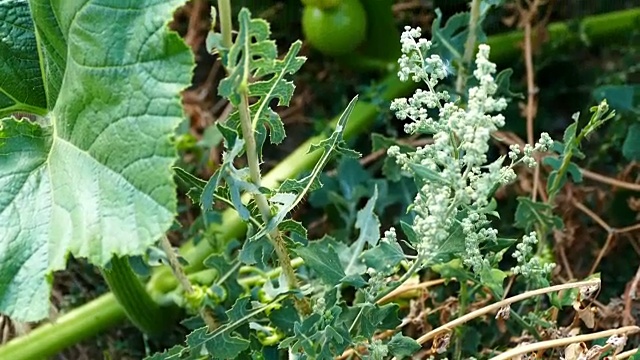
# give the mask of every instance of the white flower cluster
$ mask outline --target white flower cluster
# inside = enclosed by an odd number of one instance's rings
[[[390,227],[388,231],[387,229],[384,233],[383,240],[385,240],[391,243],[396,243],[398,242],[397,238],[397,234],[395,229],[394,227]]]
[[[533,255],[533,247],[538,241],[536,232],[532,232],[528,235],[524,235],[522,242],[516,245],[516,249],[512,255],[517,261],[518,265],[512,268],[513,274],[520,274],[526,278],[531,278],[537,276],[545,275],[551,272],[556,265],[553,263],[541,264],[540,260],[537,256]]]
[[[524,163],[529,167],[534,167],[538,164],[533,156],[535,152],[545,151],[552,147],[553,141],[550,136],[546,133],[542,133],[540,141],[533,146],[529,144],[525,144],[522,152],[522,156],[518,161],[518,158],[521,153],[520,147],[515,144],[511,145],[508,155],[514,165],[520,162]]]
[[[425,81],[428,90],[418,90],[409,98],[400,98],[393,101],[390,108],[400,120],[411,119],[411,123],[405,126],[405,132],[412,133],[433,134],[433,143],[420,148],[409,154],[401,154],[399,147],[392,147],[387,151],[408,173],[413,173],[416,166],[428,173],[436,174],[435,179],[424,179],[414,202],[415,218],[413,227],[421,241],[416,250],[422,259],[428,260],[437,255],[439,246],[448,239],[456,222],[460,225],[465,236],[465,263],[477,272],[489,263],[480,253],[480,245],[486,241],[496,241],[497,231],[489,227],[487,216],[490,199],[497,187],[514,181],[516,177],[513,167],[520,162],[535,165],[533,151],[546,151],[553,141],[544,133],[541,141],[533,147],[524,147],[524,157],[518,158],[521,149],[514,147],[509,155],[512,164],[503,167],[504,156],[487,165],[490,135],[504,125],[506,119],[499,113],[508,105],[504,98],[494,96],[498,88],[494,78],[497,66],[489,61],[489,46],[481,44],[475,60],[476,68],[473,73],[479,84],[469,89],[466,108],[449,101],[450,97],[446,91],[436,91],[435,87],[448,73],[445,64],[437,54],[427,55],[432,44],[428,40],[420,39],[421,29],[406,27],[401,39],[403,56],[399,59],[400,68],[398,75],[401,80]]]

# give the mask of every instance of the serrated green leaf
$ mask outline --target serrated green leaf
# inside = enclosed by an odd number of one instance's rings
[[[238,16],[239,28],[235,43],[229,50],[226,58],[225,67],[229,73],[228,77],[221,81],[219,87],[220,95],[229,98],[234,105],[238,106],[243,95],[259,99],[249,107],[252,124],[252,129],[255,137],[260,158],[263,144],[266,138],[267,128],[270,132],[270,143],[278,144],[285,138],[285,132],[283,124],[278,114],[270,108],[270,104],[277,99],[277,106],[288,106],[295,88],[293,82],[286,80],[285,76],[296,73],[306,61],[305,57],[297,56],[302,44],[299,40],[293,43],[282,60],[277,60],[277,50],[275,42],[269,39],[270,33],[269,24],[261,19],[251,19],[250,11],[243,7]],[[227,125],[233,128],[239,128],[240,124],[238,111],[231,113]],[[251,76],[264,79],[249,83]]]
[[[391,329],[395,329],[401,322],[397,315],[398,305],[394,303],[389,303],[381,306],[368,303],[366,304],[362,304],[360,320],[354,327],[356,330],[356,334],[365,338],[370,338],[378,331]]]
[[[0,0],[0,56],[0,112],[0,117],[19,111],[40,114],[46,113],[47,106],[46,97],[41,71],[34,26],[31,16],[28,1],[24,0]]]
[[[301,322],[297,322],[294,326],[294,335],[285,339],[279,344],[279,348],[285,348],[292,352],[300,355],[301,359],[320,359],[333,360],[334,357],[342,353],[352,342],[346,323],[342,319],[342,310],[341,306],[333,305],[334,301],[330,298],[334,297],[330,291],[329,294],[325,293],[325,301],[327,308],[323,316],[317,313],[313,313]]]
[[[567,148],[567,146],[574,146],[574,142],[577,134],[577,129],[579,114],[574,114],[574,122],[568,126],[565,130],[563,137],[563,142],[565,146],[562,153],[568,153]]]
[[[294,193],[298,194],[305,190],[305,188],[308,183],[308,178],[304,177],[300,179],[287,179],[282,182],[277,191],[277,192],[288,193]],[[311,192],[322,188],[323,184],[318,177],[314,178],[309,190]]]
[[[462,59],[462,55],[464,51],[464,45],[468,35],[469,12],[455,14],[448,19],[445,26],[441,26],[443,16],[439,8],[435,10],[436,16],[431,27],[432,38],[434,43],[434,48],[437,48],[441,57],[450,61],[454,59]]]
[[[207,182],[191,174],[183,169],[178,167],[173,167],[177,178],[184,182],[189,189],[187,194],[193,203],[199,204],[201,200],[202,194]]]
[[[182,1],[142,1],[125,4],[119,1],[87,2],[68,1],[57,4],[55,10],[49,2],[33,0],[31,6],[47,76],[46,83],[49,107],[55,104],[49,115],[52,127],[40,128],[34,124],[6,119],[2,121],[0,153],[0,220],[4,229],[0,234],[0,311],[19,321],[36,321],[48,316],[51,272],[64,268],[69,253],[100,266],[106,265],[113,255],[141,255],[171,226],[176,210],[175,188],[171,168],[176,156],[171,140],[175,128],[183,118],[180,96],[181,91],[190,84],[194,57],[182,40],[166,26],[174,10]],[[106,41],[103,34],[108,34],[113,39]]]
[[[413,245],[414,245],[418,244],[419,240],[417,236],[417,234],[413,228],[412,225],[404,221],[400,221],[400,225],[403,232],[407,238],[408,242]]]
[[[287,335],[289,336],[293,335],[293,330],[295,323],[300,321],[300,316],[295,308],[294,303],[292,299],[288,299],[283,301],[282,305],[278,308],[274,310],[269,314],[269,318],[271,322]]]
[[[554,156],[548,156],[543,159],[543,164],[550,167],[554,170],[559,170],[563,161],[559,158]]]
[[[359,289],[364,287],[368,284],[367,282],[361,275],[357,274],[351,274],[353,275],[348,275],[346,276],[341,280],[342,284],[349,286],[353,286],[354,288]]]
[[[263,228],[250,238],[249,236],[247,241],[251,241],[265,237],[278,226],[279,222],[284,221],[284,216],[290,212],[302,200],[313,185],[315,180],[320,174],[328,162],[334,152],[352,151],[341,146],[344,144],[343,135],[347,121],[359,97],[355,96],[348,105],[340,117],[334,131],[330,137],[322,141],[316,145],[312,145],[309,153],[318,148],[323,148],[324,152],[314,167],[310,175],[301,180],[306,184],[304,188],[297,193],[293,201],[286,201],[286,206],[279,207],[277,212]],[[285,202],[281,202],[283,205]]]
[[[367,267],[373,268],[380,273],[390,275],[398,264],[406,258],[402,250],[402,249],[398,243],[392,243],[384,239],[376,246],[362,253],[362,257]]]
[[[216,123],[216,126],[223,138],[226,149],[233,149],[237,140],[239,136],[237,131],[225,125],[220,123]],[[240,155],[244,152],[242,152],[238,155]]]
[[[334,152],[342,156],[354,158],[359,158],[361,154],[348,148],[343,138],[343,134],[346,128],[346,124],[359,97],[355,96],[349,103],[339,118],[334,131],[330,137],[310,146],[308,153],[311,153],[319,149],[323,149],[324,153],[318,163],[326,164],[329,154]]]
[[[444,278],[448,279],[455,278],[459,281],[463,281],[469,279],[469,273],[464,267],[461,259],[454,259],[446,263],[439,264],[432,266],[433,271],[438,273]]]
[[[217,273],[216,280],[214,285],[224,285],[227,290],[227,297],[233,299],[238,298],[242,293],[242,288],[237,281],[237,276],[239,268],[237,261],[233,261],[221,254],[213,254],[205,259],[204,266],[208,268],[215,269]]]
[[[187,355],[187,352],[184,346],[177,345],[163,352],[154,354],[153,356],[147,357],[146,356],[145,360],[195,360],[201,357],[195,354],[192,354],[192,356]]]
[[[465,235],[459,221],[467,216],[467,210],[463,210],[458,213],[456,219],[457,219],[449,229],[449,234],[445,240],[438,246],[437,255],[441,256],[446,255],[459,254],[465,251]]]
[[[412,355],[420,349],[421,349],[421,345],[417,341],[412,338],[402,335],[402,333],[396,333],[387,344],[389,348],[390,353],[398,359],[402,359]]]
[[[249,348],[250,341],[236,335],[229,331],[220,332],[219,335],[213,337],[208,334],[206,328],[201,328],[187,336],[187,345],[195,354],[195,350],[203,343],[209,355],[208,359],[218,359],[222,360],[231,359],[235,359],[243,351]]]
[[[481,247],[481,249],[490,252],[500,252],[504,250],[517,243],[520,239],[510,238],[497,238],[496,242],[490,242],[484,243]]]
[[[374,210],[378,195],[376,187],[373,196],[368,200],[364,208],[357,212],[355,227],[360,230],[359,235],[355,242],[350,247],[350,259],[345,269],[345,273],[348,275],[361,274],[365,272],[366,268],[362,262],[360,257],[366,244],[373,246],[380,240],[380,223],[378,218],[375,214]]]
[[[305,265],[309,267],[315,271],[320,279],[324,281],[328,285],[335,286],[341,283],[341,279],[345,277],[346,275],[337,254],[327,239],[322,239],[322,240],[310,242],[306,247],[302,247],[295,250],[298,255],[305,260]]]
[[[521,93],[515,93],[511,91],[510,87],[511,77],[513,74],[513,69],[509,68],[501,71],[496,75],[495,81],[498,87],[495,96],[502,96],[510,98],[517,98],[524,99],[524,95]]]
[[[268,262],[274,250],[273,246],[266,236],[256,237],[252,235],[253,227],[249,226],[248,228],[247,237],[238,256],[239,260],[243,263],[249,265],[258,264],[264,268]]]
[[[225,323],[209,333],[205,327],[196,330],[187,336],[186,342],[186,346],[177,346],[171,349],[167,353],[161,354],[157,354],[146,360],[181,360],[185,359],[194,360],[201,360],[203,355],[208,355],[207,359],[232,359],[249,347],[249,340],[239,337],[234,332],[237,328],[250,322],[259,314],[272,307],[273,302],[269,304],[261,304],[255,308],[250,306],[250,297],[243,297],[237,299],[232,308],[225,313],[227,318]],[[275,299],[274,302],[280,301],[282,299]]]
[[[366,183],[372,179],[371,173],[367,172],[360,162],[353,158],[343,158],[340,162],[336,170],[337,176],[336,175],[337,185],[346,200],[354,202],[360,199],[361,192],[366,192]]]
[[[283,221],[279,224],[278,228],[282,234],[292,242],[290,243],[298,244],[304,246],[308,245],[307,230],[302,223],[296,221],[291,219],[288,219]]]

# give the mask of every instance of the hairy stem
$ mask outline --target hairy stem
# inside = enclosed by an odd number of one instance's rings
[[[161,245],[166,255],[174,275],[187,295],[187,298],[192,297],[196,294],[191,282],[184,271],[172,246],[166,236],[163,236],[161,240]],[[206,306],[200,307],[200,314],[210,332],[217,327],[217,323],[211,311]]]
[[[250,176],[253,183],[259,188],[262,182],[257,148],[253,130],[253,125],[249,111],[248,97],[245,89],[241,98],[241,102],[239,108],[240,121],[246,148],[246,153]],[[298,289],[299,285],[293,268],[291,264],[291,258],[284,242],[278,230],[276,229],[269,234],[269,238],[273,244],[277,257],[290,289]],[[265,195],[258,193],[253,195],[265,225],[271,220],[271,209]]]

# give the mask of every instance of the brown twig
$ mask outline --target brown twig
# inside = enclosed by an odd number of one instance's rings
[[[626,189],[636,191],[640,191],[640,184],[636,184],[619,180],[584,169],[581,168],[580,170],[583,176],[592,180],[607,184],[612,186]]]
[[[537,10],[540,5],[540,0],[533,0],[533,2],[529,2],[527,9],[520,9],[520,13],[524,29],[524,56],[527,84],[527,102],[525,110],[526,114],[527,142],[529,145],[533,146],[535,142],[534,137],[534,122],[537,111],[537,97],[538,89],[535,84],[535,73],[533,63],[533,53],[532,36],[535,19],[537,15]],[[532,200],[536,202],[537,190],[539,186],[539,177],[540,171],[538,166],[536,166],[534,172],[532,196]]]
[[[184,40],[192,49],[195,54],[204,39],[203,32],[204,27],[201,22],[201,18],[203,11],[207,8],[208,2],[201,0],[193,0],[193,2],[189,18],[187,34],[185,35]]]
[[[456,327],[476,318],[498,310],[503,307],[522,300],[532,297],[562,290],[600,284],[600,280],[597,279],[579,282],[562,284],[534,290],[510,297],[474,311],[447,323],[437,328],[430,331],[417,339],[418,343],[423,344],[441,333],[452,330]]]
[[[574,199],[571,200],[571,201],[573,205],[592,219],[599,225],[609,233],[614,232],[614,229],[599,216],[592,211],[580,202]]]
[[[562,264],[564,268],[567,273],[568,278],[572,280],[576,278],[575,277],[573,273],[567,257],[565,249],[563,246],[559,246],[559,251]]]
[[[445,282],[445,279],[439,279],[435,280],[427,281],[416,284],[402,285],[392,291],[380,299],[376,302],[379,306],[386,303],[403,293],[414,290],[421,289],[425,289],[434,286],[442,284]]]
[[[636,293],[638,286],[640,282],[640,267],[638,267],[637,271],[631,283],[626,290],[624,294],[625,303],[623,319],[623,325],[630,325],[635,323],[635,320],[631,313],[631,304],[632,300],[636,298]]]
[[[607,238],[604,245],[600,251],[590,270],[589,274],[593,274],[613,242],[619,234],[640,230],[640,224],[636,224],[619,229],[611,226],[599,216],[580,202],[572,198],[572,204],[604,229],[607,233]]]
[[[515,358],[519,355],[535,352],[552,348],[562,347],[581,342],[585,342],[620,334],[632,334],[640,331],[640,327],[634,326],[629,326],[620,328],[593,333],[539,342],[517,347],[491,358],[490,360],[506,360]]]
[[[616,355],[616,359],[621,360],[621,359],[625,359],[630,357],[638,352],[638,349],[633,349]]]
[[[167,237],[163,236],[160,243],[162,248],[164,251],[172,271],[184,291],[188,295],[194,295],[195,291],[183,268],[178,259],[177,255]],[[209,310],[209,309],[203,306],[200,311],[201,316],[210,331],[217,327],[217,323],[213,314]]]

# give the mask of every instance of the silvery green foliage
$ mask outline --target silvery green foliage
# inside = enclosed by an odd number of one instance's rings
[[[492,212],[491,199],[498,186],[512,183],[517,178],[513,168],[521,162],[529,166],[535,166],[534,151],[547,151],[552,141],[546,133],[542,135],[542,140],[534,146],[526,146],[520,158],[520,148],[513,147],[509,155],[510,163],[504,166],[505,155],[488,164],[487,155],[491,134],[505,124],[505,117],[499,113],[507,107],[506,99],[495,96],[498,86],[495,81],[496,65],[489,61],[489,45],[480,45],[475,62],[476,67],[473,74],[478,84],[468,90],[468,101],[465,106],[449,101],[451,96],[445,91],[436,91],[436,85],[447,76],[447,67],[438,55],[428,53],[432,43],[425,39],[420,39],[421,29],[406,27],[401,39],[403,55],[399,60],[400,68],[397,76],[404,81],[410,79],[416,82],[425,82],[427,90],[418,89],[411,98],[400,98],[392,101],[391,108],[400,120],[413,120],[404,127],[408,134],[432,134],[433,143],[419,148],[413,153],[402,154],[398,147],[391,147],[387,153],[403,166],[403,170],[415,177],[420,188],[413,205],[415,216],[413,227],[419,241],[416,247],[420,259],[428,263],[434,260],[442,243],[448,239],[455,227],[461,227],[465,239],[463,261],[477,273],[490,266],[488,259],[481,254],[480,244],[497,241],[497,230],[490,227],[488,217]]]

